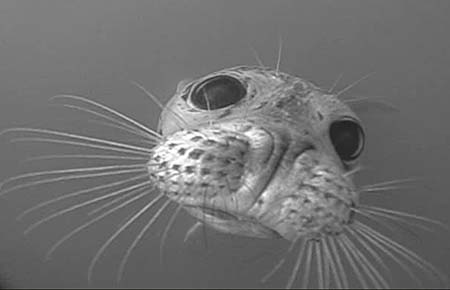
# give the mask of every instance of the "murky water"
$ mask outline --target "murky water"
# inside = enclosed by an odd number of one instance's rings
[[[367,167],[357,178],[359,185],[399,178],[420,177],[412,187],[398,191],[373,194],[362,197],[365,202],[415,213],[450,223],[449,207],[450,135],[448,128],[450,114],[450,41],[447,36],[450,23],[450,3],[446,1],[176,1],[60,1],[13,1],[0,1],[0,129],[16,126],[49,127],[63,129],[75,128],[80,133],[95,133],[105,137],[116,137],[114,130],[95,130],[78,121],[86,115],[70,113],[60,108],[48,107],[48,97],[63,93],[86,95],[118,109],[154,127],[160,110],[129,82],[138,81],[164,100],[168,99],[181,79],[199,76],[224,67],[255,63],[251,47],[255,48],[266,65],[275,65],[279,35],[283,39],[282,70],[305,78],[327,88],[342,73],[341,88],[370,72],[376,73],[349,92],[346,96],[387,96],[386,100],[401,110],[396,113],[385,112],[369,106],[362,115],[367,130],[368,142],[363,164]],[[181,243],[185,232],[192,222],[185,214],[175,224],[167,241],[164,263],[159,262],[159,234],[165,227],[161,222],[133,254],[120,287],[260,287],[259,280],[276,261],[285,245],[281,242],[234,238],[210,232],[199,234],[186,244]],[[15,216],[41,198],[72,188],[72,183],[34,191],[17,192],[0,201],[0,277],[10,287],[85,287],[87,267],[92,256],[107,237],[130,212],[124,212],[79,235],[58,250],[51,261],[43,262],[45,253],[54,241],[82,218],[82,214],[59,219],[24,237],[22,232],[38,215],[17,223]],[[449,233],[441,232],[434,234],[417,230],[417,236],[402,232],[396,236],[446,273],[450,273]],[[109,248],[95,270],[93,286],[114,286],[117,267],[127,245],[139,229],[138,224]],[[10,176],[27,169],[18,161],[56,147],[9,144],[2,137],[0,178]],[[283,286],[290,267],[284,269],[265,286]],[[395,268],[396,286],[414,286],[410,279]]]

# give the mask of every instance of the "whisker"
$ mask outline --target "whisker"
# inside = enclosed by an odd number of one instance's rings
[[[406,178],[404,179],[400,179],[392,180],[381,182],[376,183],[368,185],[362,186],[361,189],[367,189],[381,186],[394,185],[403,183],[414,182],[418,180],[417,178]]]
[[[364,231],[359,225],[355,225],[355,231],[358,233],[369,242],[378,248],[385,254],[388,256],[402,268],[416,283],[418,285],[422,285],[422,283],[416,276],[412,271],[410,267],[402,261],[396,256],[393,254],[391,249],[387,248],[386,247],[386,246],[382,244]]]
[[[331,86],[328,90],[328,93],[333,93],[334,89],[335,89],[342,78],[343,77],[343,73],[340,73]]]
[[[389,214],[394,215],[411,218],[414,219],[419,220],[433,224],[442,227],[443,229],[450,230],[449,226],[439,221],[417,215],[395,210],[387,209],[374,206],[361,205],[360,208],[368,210],[383,212]]]
[[[160,141],[161,139],[162,138],[156,136],[153,134],[149,134],[147,131],[143,130],[139,127],[134,127],[126,123],[114,118],[108,116],[99,112],[86,108],[75,105],[69,104],[58,104],[55,106],[60,106],[83,112],[88,113],[92,115],[97,116],[103,119],[108,120],[112,123],[106,123],[109,124],[115,124],[119,126],[125,130],[136,135],[147,138],[153,140]]]
[[[331,273],[332,271],[333,278],[336,283],[338,289],[342,289],[342,286],[340,278],[336,268],[337,268],[337,266],[330,252],[330,250],[327,242],[329,237],[325,237],[322,242],[322,244],[324,252],[324,256],[326,261],[327,267],[329,270],[331,267]],[[326,287],[329,289],[329,284],[331,283],[327,283]]]
[[[366,218],[385,227],[390,230],[390,231],[395,232],[395,228],[389,223],[385,220],[384,220],[379,217],[369,213],[365,211],[354,208],[352,210],[357,213]],[[398,226],[401,228],[401,229],[406,231],[414,236],[415,236],[415,233],[410,231],[409,229],[403,227],[403,226],[396,223],[394,224]]]
[[[295,281],[297,277],[303,257],[305,251],[306,245],[309,242],[305,239],[304,239],[299,243],[301,243],[297,257],[296,261],[290,276],[287,283],[286,288],[287,289],[291,289],[293,284]]]
[[[62,159],[91,159],[98,160],[102,159],[111,160],[137,160],[148,161],[148,157],[135,157],[131,156],[111,155],[89,154],[55,154],[51,155],[44,155],[32,157],[26,159],[22,161],[23,163],[27,162],[43,160]]]
[[[170,111],[176,118],[177,119],[183,123],[186,128],[190,127],[189,126],[189,124],[185,121],[183,117],[169,107],[165,107],[158,99],[157,97],[156,97],[148,91],[145,87],[141,85],[137,82],[135,81],[130,82],[137,87],[149,97],[150,97],[152,101],[156,103],[160,108],[162,110],[166,109]]]
[[[249,45],[250,48],[254,57],[258,64],[261,68],[264,68],[265,66],[262,61],[259,55],[259,54],[255,48],[251,45]]]
[[[314,241],[315,254],[318,277],[318,288],[320,289],[324,289],[324,277],[323,273],[322,256],[321,250],[320,246],[321,242],[320,240],[318,241]]]
[[[129,174],[133,173],[146,172],[146,168],[140,168],[136,167],[136,169],[116,170],[111,170],[108,172],[93,173],[85,174],[79,174],[69,175],[61,177],[49,178],[37,181],[22,184],[14,186],[2,191],[0,195],[1,196],[17,190],[31,187],[39,185],[57,182],[64,181],[79,179],[88,179],[96,177],[100,177],[116,175]]]
[[[183,240],[183,243],[186,243],[190,238],[199,228],[203,226],[203,223],[198,221],[188,229]]]
[[[7,129],[0,134],[5,134],[10,132],[29,133],[36,133],[52,135],[62,137],[66,137],[72,139],[86,141],[94,143],[98,143],[104,145],[106,145],[112,148],[117,148],[128,149],[139,152],[151,153],[152,151],[151,149],[140,147],[118,142],[110,140],[103,139],[86,136],[70,133],[64,132],[45,129],[30,128],[18,127]]]
[[[95,106],[111,113],[117,117],[134,125],[146,132],[156,137],[157,138],[162,138],[162,135],[144,125],[129,117],[107,106],[95,101],[89,99],[84,97],[71,95],[59,95],[51,98],[50,100],[63,99],[69,99],[81,101]]]
[[[342,284],[344,289],[348,289],[349,287],[347,276],[345,272],[345,268],[344,267],[338,250],[335,243],[335,239],[334,237],[330,237],[329,240],[331,249],[331,253],[335,256],[336,262],[337,266],[338,264],[339,276],[340,276],[342,280]]]
[[[92,210],[87,213],[87,216],[91,216],[95,215],[109,207],[113,206],[113,205],[118,203],[139,191],[139,189],[131,192],[126,193],[122,195],[120,195],[114,198],[110,201]],[[143,191],[146,191],[145,187]]]
[[[366,168],[360,165],[358,165],[358,166],[351,170],[343,174],[345,176],[343,177],[348,177],[353,175],[363,170],[364,169]]]
[[[262,283],[266,283],[275,273],[279,271],[279,269],[283,266],[286,261],[286,257],[280,259],[277,264],[276,264],[272,267],[271,271],[269,271],[266,275],[265,274],[261,280]],[[289,288],[287,285],[286,288]]]
[[[344,93],[349,90],[356,86],[358,84],[372,75],[373,75],[373,72],[362,77],[349,85],[343,89],[338,92],[335,96],[337,98]]]
[[[324,240],[325,239],[321,238],[318,246],[319,249],[323,267],[323,276],[324,284],[323,282],[324,288],[325,289],[329,289],[331,281],[330,280],[330,265],[328,260],[324,252],[324,244],[323,246]]]
[[[119,181],[112,183],[105,184],[98,186],[88,188],[77,191],[60,196],[38,204],[26,210],[17,217],[17,220],[21,220],[28,215],[33,212],[41,208],[60,201],[70,198],[97,191],[98,190],[114,187],[119,185],[124,184],[147,177],[147,174],[143,174],[138,176]]]
[[[211,109],[208,97],[208,92],[204,89],[206,88],[203,88],[204,96],[205,101],[207,106],[207,111],[209,115],[210,115],[208,119],[208,123],[211,128],[213,125],[213,121],[212,123],[213,117],[211,114]]]
[[[91,261],[88,268],[88,281],[90,285],[92,279],[93,271],[99,259],[104,252],[115,239],[126,229],[135,221],[154,205],[164,197],[163,192],[155,198],[149,202],[144,206],[135,214],[130,218],[128,219],[126,223],[121,226],[114,234],[109,237],[106,241],[100,248],[94,256]]]
[[[118,195],[135,189],[146,186],[151,184],[151,181],[147,181],[136,185],[109,193],[100,197],[95,198],[75,205],[59,211],[39,220],[28,227],[24,232],[24,234],[28,234],[39,226],[51,220],[60,216],[71,212],[75,210],[95,203],[104,200]]]
[[[360,236],[361,234],[360,232],[355,230],[350,226],[346,228],[349,233],[355,238],[355,240],[359,242],[371,255],[384,269],[387,273],[391,273],[389,268],[377,252]]]
[[[389,288],[388,284],[377,269],[371,263],[364,254],[348,237],[344,236],[343,235],[344,242],[345,240],[347,244],[355,258],[359,260],[359,264],[364,268],[363,270],[373,283],[376,289],[377,288],[381,288],[385,289]]]
[[[407,188],[404,186],[387,186],[381,187],[381,186],[379,187],[374,187],[360,190],[359,192],[362,193],[377,192],[390,191],[395,190]]]
[[[305,241],[305,242],[307,245],[305,266],[305,270],[303,274],[302,281],[302,289],[306,289],[309,283],[309,279],[311,268],[312,259],[313,251],[313,242],[311,241]]]
[[[143,139],[142,141],[144,141],[149,144],[153,145],[157,144],[162,140],[159,140],[155,138],[150,138],[146,135],[140,134],[136,131],[127,128],[121,125],[119,125],[103,121],[90,119],[91,120],[87,120],[88,123],[91,123],[104,126],[106,127],[110,127],[116,129],[118,129]]]
[[[359,222],[357,223],[364,229],[365,229],[368,234],[372,235],[372,237],[377,239],[381,242],[407,259],[412,263],[424,271],[429,275],[432,280],[433,275],[438,278],[444,285],[448,285],[448,281],[446,276],[437,269],[430,263],[424,259],[419,256],[414,252],[402,245],[389,238],[370,227]]]
[[[10,140],[10,142],[14,143],[15,142],[33,142],[54,143],[58,144],[73,145],[88,148],[100,149],[104,150],[111,151],[126,153],[137,155],[146,156],[148,157],[152,152],[151,149],[149,152],[145,152],[126,149],[118,148],[107,146],[88,143],[84,142],[70,141],[56,139],[44,138],[33,138],[27,137],[25,138],[15,138]]]
[[[117,282],[121,282],[125,268],[130,256],[132,252],[141,240],[145,234],[160,216],[162,213],[172,201],[169,198],[158,210],[138,234],[132,243],[127,250],[119,266],[117,277]]]
[[[131,191],[119,197],[126,199],[134,194],[135,196],[112,208],[98,216],[79,226],[62,237],[53,244],[46,254],[46,260],[49,260],[53,254],[58,248],[72,237],[86,228],[113,213],[133,202],[138,200],[149,194],[146,188],[140,188]]]
[[[160,244],[160,263],[164,262],[163,261],[163,255],[165,242],[168,236],[168,234],[174,223],[183,206],[182,204],[179,204],[175,210],[167,224],[161,237]]]
[[[137,168],[146,166],[142,163],[137,164],[125,165],[113,165],[94,167],[86,167],[66,169],[51,170],[43,171],[32,172],[19,175],[7,179],[1,184],[5,185],[14,181],[20,180],[25,178],[45,176],[46,175],[57,175],[69,173],[74,173],[90,171],[101,171],[118,169],[131,168]]]
[[[363,209],[363,211],[369,214],[376,215],[386,219],[395,221],[409,225],[415,227],[419,228],[425,231],[433,232],[434,231],[433,229],[423,225],[419,224],[406,220],[406,218],[394,216],[394,215],[376,211],[377,210]]]
[[[288,255],[290,254],[300,238],[301,237],[299,237],[292,241],[290,246],[285,254],[285,257],[284,257],[278,261],[278,263],[274,265],[274,266],[261,280],[262,283],[264,283],[268,281],[284,264],[286,261]]]
[[[354,260],[353,259],[352,255],[350,255],[351,250],[349,250],[347,244],[342,241],[341,237],[337,237],[336,241],[340,247],[343,251],[346,258],[352,268],[354,273],[356,274],[359,281],[364,289],[368,289],[369,288],[367,283],[364,277],[357,266]]]
[[[278,76],[280,67],[281,61],[281,57],[282,53],[283,43],[281,35],[279,35],[279,43],[278,52],[276,68],[276,73]]]

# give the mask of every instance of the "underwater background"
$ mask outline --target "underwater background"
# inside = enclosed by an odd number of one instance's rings
[[[223,68],[246,64],[256,65],[253,47],[265,65],[275,67],[280,37],[282,41],[281,71],[302,77],[328,89],[342,75],[337,91],[369,73],[374,74],[344,94],[346,98],[380,96],[399,111],[386,110],[375,105],[359,106],[368,141],[363,160],[364,170],[357,174],[356,183],[361,185],[402,178],[418,178],[405,189],[362,195],[362,202],[423,215],[450,224],[450,36],[450,1],[268,1],[206,0],[202,1],[32,0],[1,0],[0,5],[0,130],[15,126],[51,128],[121,140],[115,132],[83,121],[87,116],[51,106],[48,98],[60,94],[72,94],[86,96],[115,108],[155,129],[160,109],[130,82],[139,82],[165,102],[175,91],[178,81],[198,77]],[[117,285],[115,279],[120,259],[143,223],[136,224],[112,245],[96,266],[91,287],[284,287],[292,265],[286,266],[265,285],[258,282],[283,255],[287,243],[226,236],[210,231],[198,234],[184,243],[184,235],[193,222],[188,215],[182,213],[171,230],[164,248],[164,261],[160,263],[160,235],[164,228],[167,215],[157,224],[131,256],[123,280]],[[87,287],[87,268],[92,257],[102,244],[132,211],[126,210],[81,233],[62,246],[49,261],[44,261],[45,253],[57,239],[87,219],[80,213],[62,217],[24,236],[23,231],[27,226],[55,208],[51,207],[23,221],[17,221],[15,217],[24,210],[49,196],[68,192],[77,186],[76,182],[14,192],[0,199],[0,285],[14,288],[43,287]],[[391,236],[416,251],[446,274],[450,273],[450,233],[440,230],[429,232],[416,229],[414,233],[399,230]],[[0,136],[0,180],[30,170],[47,169],[40,163],[21,163],[25,158],[52,151],[55,145],[9,143],[5,136]],[[397,266],[392,273],[396,287],[419,287]],[[424,287],[434,284],[424,281]]]

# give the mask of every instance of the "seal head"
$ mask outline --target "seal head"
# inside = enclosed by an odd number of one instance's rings
[[[213,73],[180,86],[161,114],[159,129],[165,139],[155,147],[148,165],[148,172],[157,187],[204,223],[222,232],[262,238],[282,238],[293,241],[302,237],[316,238],[322,235],[339,234],[352,219],[352,208],[358,204],[358,195],[354,188],[350,173],[357,165],[357,160],[364,147],[364,133],[359,119],[348,106],[332,94],[303,79],[262,67],[237,67]]]

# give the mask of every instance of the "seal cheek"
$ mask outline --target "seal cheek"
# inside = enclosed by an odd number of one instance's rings
[[[278,175],[264,193],[262,197],[264,201],[259,217],[262,224],[273,229],[286,239],[293,241],[301,237],[315,237],[326,234],[337,234],[341,232],[346,224],[350,223],[352,207],[356,202],[356,195],[351,182],[339,168],[326,160],[319,159],[314,151],[310,151],[301,155],[297,158],[289,171],[282,178]]]

